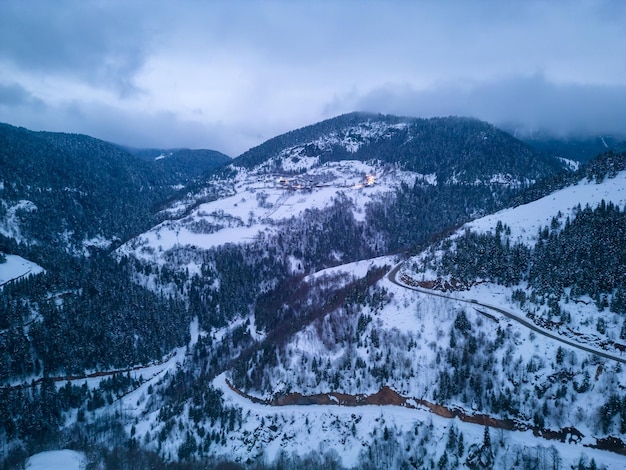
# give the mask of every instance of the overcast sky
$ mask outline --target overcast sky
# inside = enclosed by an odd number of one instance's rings
[[[562,133],[578,132],[626,134],[626,0],[595,0],[319,1],[231,1],[0,0],[0,121],[33,129],[84,133],[113,142],[142,147],[185,147],[218,149],[233,157],[273,136],[336,115],[357,110],[421,117],[467,114],[500,125],[550,129]]]

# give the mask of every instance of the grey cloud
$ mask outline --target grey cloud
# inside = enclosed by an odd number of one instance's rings
[[[26,2],[11,0],[4,0],[0,6],[0,58],[10,61],[25,70],[36,71],[42,74],[59,74],[73,77],[118,91],[121,97],[138,91],[133,82],[134,75],[143,64],[147,46],[147,25],[136,19],[141,17],[133,13],[134,6],[131,2],[126,6],[117,2],[82,2],[33,0]]]
[[[325,108],[326,114],[333,114],[353,109],[421,117],[449,115],[460,115],[476,117],[500,125],[547,129],[560,134],[613,133],[626,136],[626,86],[563,84],[552,83],[540,75],[479,82],[456,83],[443,83],[429,89],[417,90],[410,86],[389,84],[361,95],[354,94],[338,97]]]
[[[30,106],[40,110],[45,107],[44,102],[30,93],[30,92],[20,85],[16,83],[6,84],[0,83],[0,107],[10,108],[18,106]]]
[[[190,121],[181,119],[174,112],[154,112],[130,111],[104,105],[86,105],[76,102],[54,112],[64,124],[64,131],[81,133],[93,136],[110,142],[137,147],[164,148],[171,148],[183,146],[193,148],[206,148],[218,150],[229,155],[233,155],[233,148],[230,141],[234,133],[234,129],[226,129],[222,123],[216,122],[205,123],[198,121]]]
[[[294,2],[283,0],[254,1],[84,0],[0,0],[0,67],[7,63],[15,76],[4,76],[0,96],[0,120],[37,129],[81,132],[132,146],[209,146],[234,155],[276,134],[344,112],[362,110],[417,116],[472,115],[491,122],[553,128],[562,132],[581,130],[612,132],[624,129],[626,62],[621,60],[626,43],[623,21],[626,3],[613,0],[550,2],[539,0],[504,2],[495,0],[405,1]],[[338,96],[320,112],[334,92]]]

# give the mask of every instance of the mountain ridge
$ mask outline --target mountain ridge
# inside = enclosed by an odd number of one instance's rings
[[[552,157],[535,152],[532,148],[490,124],[473,118],[455,117],[422,119],[365,113],[349,113],[298,129],[269,140],[234,159],[232,165],[251,169],[272,158],[318,157],[320,163],[333,160],[352,159],[364,161],[376,159],[389,163],[399,164],[404,169],[424,174],[439,173],[443,180],[455,179],[469,183],[473,182],[480,173],[484,175],[487,164],[493,167],[492,174],[500,173],[505,174],[513,169],[519,169],[513,177],[535,179],[540,171],[559,171],[563,166]]]

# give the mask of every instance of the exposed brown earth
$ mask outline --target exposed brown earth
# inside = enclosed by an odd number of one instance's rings
[[[606,450],[614,452],[622,455],[626,455],[626,443],[621,439],[617,437],[610,436],[605,438],[600,439],[596,439],[596,444],[589,446],[602,450]]]
[[[435,290],[443,292],[462,291],[469,290],[474,285],[479,284],[479,282],[469,282],[457,280],[456,279],[446,280],[439,278],[435,280],[421,281],[417,281],[404,274],[401,278],[402,282],[413,286],[431,290]]]
[[[573,427],[567,427],[557,430],[545,429],[508,419],[501,419],[483,414],[467,414],[464,410],[456,408],[449,408],[443,405],[435,404],[422,399],[404,397],[386,385],[373,395],[352,395],[334,392],[310,395],[303,395],[299,393],[293,393],[277,396],[270,400],[265,400],[249,395],[238,389],[227,379],[226,384],[237,394],[253,402],[273,406],[302,405],[300,406],[313,405],[362,406],[368,405],[399,406],[415,409],[420,406],[428,408],[432,413],[445,418],[458,418],[462,421],[498,429],[513,431],[521,431],[532,430],[534,435],[545,439],[571,443],[579,442],[585,437],[580,431]],[[619,438],[610,436],[602,439],[596,438],[596,444],[591,447],[626,455],[626,444]]]
[[[297,405],[334,405],[351,406],[374,405],[384,405],[407,406],[407,400],[389,387],[384,387],[378,392],[371,395],[351,395],[333,392],[328,393],[305,396],[299,393],[294,393],[277,397],[265,403],[274,406]]]
[[[303,395],[299,393],[294,393],[278,396],[270,400],[263,400],[245,393],[235,387],[230,381],[226,380],[227,385],[237,394],[254,402],[274,406],[301,405],[329,405],[352,406],[378,405],[383,406],[400,406],[409,408],[426,407],[433,413],[441,417],[450,418],[458,417],[461,421],[509,430],[526,430],[529,426],[521,426],[510,420],[502,420],[483,414],[469,415],[460,409],[453,409],[421,399],[403,397],[388,386],[384,386],[377,392],[371,395],[352,395],[333,392],[313,395]]]

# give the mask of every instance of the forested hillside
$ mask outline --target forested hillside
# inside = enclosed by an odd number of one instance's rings
[[[284,134],[246,152],[233,161],[235,165],[251,168],[275,156],[287,158],[318,157],[321,164],[326,161],[352,159],[365,161],[374,159],[399,165],[404,169],[423,174],[437,174],[439,182],[455,181],[466,183],[485,182],[486,177],[504,177],[503,183],[533,181],[547,174],[563,168],[556,159],[542,155],[527,145],[489,124],[475,119],[456,117],[421,119],[362,113],[350,113]]]
[[[510,133],[540,152],[562,158],[585,163],[591,161],[599,154],[608,151],[613,151],[620,152],[626,150],[626,136],[622,135],[584,136],[578,136],[574,135],[566,136],[559,136],[545,131],[527,132],[518,132],[506,129]]]
[[[161,361],[189,341],[190,318],[186,303],[157,294],[129,281],[132,273],[126,265],[109,256],[111,247],[158,222],[157,207],[177,192],[180,184],[199,171],[199,163],[191,172],[176,174],[133,156],[115,145],[82,135],[37,132],[0,124],[0,267],[6,267],[6,254],[19,255],[42,266],[45,272],[35,275],[29,270],[16,276],[5,272],[6,283],[0,289],[0,386],[2,390],[0,427],[3,441],[15,444],[45,442],[64,425],[67,411],[84,406],[91,411],[111,402],[110,390],[69,385],[60,392],[53,382],[67,378],[99,374],[105,379],[115,371],[127,371]],[[113,390],[126,390],[141,383],[140,379],[126,380],[115,376]],[[11,444],[2,458],[13,449]]]
[[[159,171],[170,176],[177,184],[186,184],[195,178],[230,163],[231,158],[224,154],[213,150],[201,149],[142,149],[123,147],[127,152],[141,159],[151,163]]]
[[[437,273],[467,282],[480,279],[509,286],[525,281],[535,293],[558,301],[567,289],[572,297],[591,296],[600,307],[609,298],[613,298],[612,309],[619,313],[626,313],[622,304],[626,293],[622,279],[626,269],[626,219],[624,208],[610,200],[602,199],[596,206],[574,204],[569,213],[559,212],[551,216],[550,224],[540,227],[531,244],[524,239],[518,241],[511,237],[511,228],[499,220],[494,231],[476,232],[468,228],[463,235],[445,242],[446,250],[436,266]],[[601,183],[606,179],[613,179],[626,170],[626,153],[618,154],[609,152],[599,156],[578,172],[568,176],[569,185],[563,181],[562,186],[570,186],[582,181]]]
[[[248,468],[479,468],[515,468],[588,468],[591,457],[613,462],[602,449],[620,450],[622,396],[614,385],[623,383],[622,363],[612,359],[624,343],[612,332],[623,314],[619,278],[623,265],[623,208],[608,197],[602,205],[599,193],[616,194],[624,174],[624,154],[607,154],[574,172],[486,123],[465,118],[412,119],[354,113],[279,136],[231,161],[225,168],[198,176],[183,192],[175,193],[173,181],[149,169],[151,164],[105,143],[82,136],[48,135],[10,128],[15,149],[42,160],[53,176],[42,173],[34,163],[11,188],[6,177],[2,195],[3,253],[15,253],[41,264],[46,272],[10,281],[2,287],[0,326],[0,437],[6,444],[5,466],[16,466],[35,449],[67,447],[89,451],[90,463],[105,467],[202,468],[226,461]],[[478,304],[489,295],[503,299],[502,308],[520,309],[539,329],[560,319],[564,330],[549,330],[572,340],[574,345],[549,338]],[[531,214],[543,214],[550,197],[568,204],[538,228],[515,214],[499,223],[489,217],[526,207]],[[487,289],[465,302],[417,292],[403,280],[447,288]],[[35,219],[53,235],[42,236],[28,217],[44,210],[51,220]],[[63,179],[72,165],[94,153],[96,162]],[[551,432],[572,436],[571,442],[547,440]],[[608,359],[576,346],[605,349]],[[91,201],[117,183],[107,200]],[[43,193],[54,195],[50,210],[42,201]],[[158,163],[175,156],[147,154]],[[419,254],[399,267],[406,251]],[[113,227],[104,226],[109,217],[121,217]]]
[[[28,245],[37,244],[44,250],[64,250],[83,252],[90,246],[103,248],[116,241],[122,241],[155,223],[156,206],[173,195],[178,188],[173,187],[187,181],[189,176],[172,173],[170,168],[156,166],[131,155],[115,145],[83,135],[41,132],[35,132],[0,123],[0,163],[2,183],[0,187],[0,235]]]
[[[292,277],[335,265],[409,249],[469,220],[501,208],[538,178],[553,176],[565,171],[557,160],[534,153],[530,148],[489,124],[472,119],[452,118],[421,120],[355,113],[333,119],[277,137],[235,159],[225,169],[206,180],[205,185],[163,211],[169,219],[123,245],[116,253],[138,261],[136,280],[146,286],[189,300],[204,329],[223,325],[254,310],[260,295],[278,295],[282,285]]]

